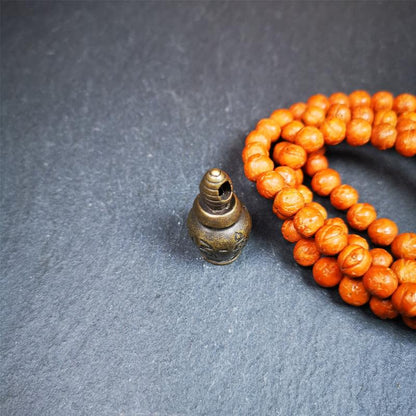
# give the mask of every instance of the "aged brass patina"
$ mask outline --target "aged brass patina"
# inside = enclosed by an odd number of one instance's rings
[[[248,239],[252,224],[250,215],[247,209],[240,201],[233,191],[233,186],[230,178],[227,173],[217,168],[214,168],[206,172],[200,184],[200,193],[196,198],[189,214],[187,222],[189,233],[205,259],[213,264],[222,265],[228,264],[237,259]]]

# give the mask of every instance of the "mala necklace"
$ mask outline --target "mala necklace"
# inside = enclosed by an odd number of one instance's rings
[[[407,326],[416,330],[416,233],[409,232],[398,234],[398,227],[391,219],[378,218],[375,208],[367,203],[360,203],[358,191],[351,186],[342,183],[339,173],[329,167],[325,152],[325,145],[337,145],[345,139],[350,146],[362,146],[369,142],[378,149],[383,150],[394,147],[402,156],[411,157],[416,154],[416,96],[409,94],[402,94],[394,98],[390,92],[381,91],[371,96],[365,91],[358,90],[348,95],[337,92],[328,97],[321,94],[313,95],[305,102],[294,103],[289,109],[277,109],[267,118],[260,120],[255,129],[247,136],[242,154],[245,176],[255,183],[260,196],[273,200],[273,212],[283,223],[281,229],[284,238],[295,245],[293,251],[295,261],[302,266],[312,266],[313,279],[322,287],[337,287],[341,298],[350,305],[361,306],[368,302],[373,313],[381,319],[393,319],[400,315]],[[370,249],[366,239],[356,234],[349,234],[348,226],[342,218],[327,218],[327,210],[320,204],[313,201],[313,192],[321,196],[328,196],[332,205],[338,210],[347,211],[346,218],[350,227],[360,231],[366,231],[373,245],[385,247]],[[311,190],[303,183],[304,173],[311,177]],[[387,250],[390,246],[393,257]]]

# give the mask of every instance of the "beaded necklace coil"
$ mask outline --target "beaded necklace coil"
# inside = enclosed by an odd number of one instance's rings
[[[416,153],[416,96],[405,93],[394,97],[390,92],[380,91],[371,96],[367,91],[357,90],[348,95],[338,92],[328,97],[321,94],[311,96],[306,103],[300,102],[294,104],[288,109],[277,109],[267,118],[260,120],[254,130],[248,134],[242,154],[245,176],[255,183],[259,194],[273,201],[272,210],[282,222],[281,231],[287,242],[294,243],[293,256],[298,265],[312,268],[312,275],[317,284],[325,288],[338,287],[339,296],[347,303],[356,307],[368,304],[373,313],[381,319],[393,319],[399,316],[408,327],[416,330],[416,232],[400,233],[395,222],[387,218],[378,218],[376,209],[370,204],[359,201],[359,192],[348,184],[343,184],[339,173],[330,167],[325,153],[326,147],[336,145],[345,140],[350,146],[362,146],[368,143],[381,150],[392,148],[405,157],[413,157]],[[329,197],[331,203],[337,210],[346,211],[346,223],[341,217],[328,218],[326,208],[313,200],[314,193],[320,196]],[[348,225],[353,229],[367,233],[375,248],[370,249],[368,241],[359,235],[349,233]],[[312,178],[310,188],[304,184],[304,173]]]

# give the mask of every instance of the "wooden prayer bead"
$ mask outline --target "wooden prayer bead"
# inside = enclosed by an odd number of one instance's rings
[[[405,119],[408,119],[416,122],[416,111],[408,111],[403,113],[398,117],[398,121]]]
[[[340,282],[338,290],[341,297],[345,302],[353,306],[362,306],[368,302],[370,298],[370,295],[364,286],[361,279],[354,279],[348,276],[344,276]]]
[[[349,122],[351,119],[351,112],[350,108],[346,105],[340,104],[334,104],[329,107],[327,114],[327,119],[333,118],[337,118],[344,122],[345,124]]]
[[[295,143],[300,146],[304,148],[307,153],[311,153],[320,149],[324,146],[324,139],[322,134],[320,130],[315,127],[309,126],[304,127],[298,131],[295,137]]]
[[[350,245],[355,244],[353,245],[358,245],[368,250],[369,250],[369,245],[366,239],[356,234],[349,234],[348,237],[348,244]]]
[[[375,315],[381,319],[394,319],[399,315],[397,311],[394,307],[392,303],[391,299],[379,299],[378,297],[372,296],[369,303],[370,308]]]
[[[416,130],[411,130],[407,131],[404,131],[398,134],[396,139],[395,146],[397,152],[406,157],[412,157],[416,155]]]
[[[286,185],[284,180],[282,176],[278,173],[274,171],[268,171],[261,174],[257,179],[256,187],[259,194],[265,198],[269,199],[273,199],[277,193],[287,186]]]
[[[306,162],[307,158],[306,151],[302,147],[295,144],[289,144],[283,148],[280,152],[277,159],[279,164],[284,166],[288,166],[294,169],[301,168]]]
[[[377,215],[376,211],[373,206],[367,203],[358,203],[349,208],[347,215],[347,220],[350,226],[358,230],[362,231],[366,230],[371,223],[376,219]]]
[[[304,167],[305,171],[307,175],[312,176],[317,172],[321,170],[329,168],[328,167],[328,162],[327,158],[323,155],[318,154],[314,154],[309,156]]]
[[[347,275],[353,277],[359,277],[364,275],[371,266],[372,258],[368,250],[360,246],[356,245],[347,245],[341,252],[338,257],[338,263],[340,267],[342,272]]]
[[[313,239],[305,239],[303,238],[297,242],[294,248],[293,254],[296,262],[302,266],[312,266],[320,257],[320,253]]]
[[[290,143],[286,141],[281,141],[276,144],[273,149],[272,157],[275,162],[278,163],[278,158],[281,151]]]
[[[414,95],[405,93],[399,95],[394,99],[393,108],[398,114],[405,112],[411,112],[416,110],[416,98]]]
[[[334,217],[330,218],[327,218],[325,221],[324,225],[336,225],[340,226],[345,234],[348,234],[348,227],[344,220],[342,218],[338,217]]]
[[[336,93],[331,94],[328,99],[328,101],[330,105],[336,104],[340,104],[345,105],[349,107],[349,100],[348,96],[344,93],[340,92],[336,92]]]
[[[341,210],[347,210],[353,205],[357,203],[359,198],[359,195],[356,189],[351,186],[346,184],[342,184],[333,189],[330,195],[330,199],[331,203],[336,209]]]
[[[295,139],[298,132],[304,128],[304,124],[300,121],[298,120],[294,120],[290,122],[283,128],[281,137],[289,142],[295,143]]]
[[[315,94],[317,95],[312,95],[307,101],[307,106],[315,106],[320,108],[326,112],[327,111],[329,107],[329,103],[328,99],[325,95],[321,94]]]
[[[338,285],[341,280],[343,276],[336,259],[332,257],[322,257],[313,265],[313,269],[312,271],[315,282],[319,285],[323,287],[333,287]]]
[[[397,133],[401,133],[407,131],[416,130],[416,121],[411,119],[405,118],[401,119],[399,119],[397,123],[396,128]]]
[[[364,274],[363,279],[363,283],[365,287],[370,294],[379,298],[384,299],[390,297],[394,293],[398,286],[398,279],[395,273],[389,268],[382,266],[371,266],[368,271]]]
[[[374,127],[373,128],[371,136],[371,144],[380,150],[385,150],[393,147],[396,141],[397,135],[397,131],[394,126],[389,124],[385,123],[384,124],[380,124]]]
[[[292,219],[288,219],[283,222],[281,229],[283,237],[288,241],[292,243],[299,241],[302,237],[296,229],[294,225],[294,221]]]
[[[273,170],[274,165],[272,160],[269,157],[261,155],[252,155],[248,160],[244,167],[245,176],[251,181],[255,182],[262,173]]]
[[[298,187],[303,184],[304,175],[302,169],[300,168],[295,170],[296,184]]]
[[[296,214],[305,205],[303,196],[299,191],[294,188],[285,188],[277,194],[274,200],[273,206],[277,212],[284,216],[289,217]]]
[[[295,120],[300,120],[307,106],[306,103],[300,102],[293,104],[289,109],[289,110],[292,114]]]
[[[362,106],[371,106],[371,97],[367,91],[361,90],[357,90],[352,92],[349,96],[349,103],[351,108]]]
[[[306,110],[305,111],[302,116],[302,120],[306,125],[310,126],[314,126],[318,127],[323,123],[325,119],[326,111],[319,107],[313,106],[307,106]]]
[[[246,146],[251,143],[261,143],[268,151],[270,148],[271,144],[270,140],[267,136],[262,133],[258,131],[254,130],[255,131],[250,132],[248,136],[246,137],[245,144]]]
[[[413,260],[416,260],[416,233],[404,233],[397,235],[392,244],[391,248],[393,255],[397,258],[401,258]]]
[[[372,222],[368,228],[367,232],[370,238],[375,245],[382,246],[386,246],[390,245],[398,234],[398,227],[394,222],[389,219],[385,218],[379,218]]]
[[[325,208],[319,203],[313,201],[309,203],[306,203],[305,206],[308,207],[312,207],[320,211],[321,214],[326,221],[327,217],[327,212]]]
[[[277,122],[280,126],[282,128],[287,124],[293,120],[293,116],[291,112],[289,110],[285,109],[277,109],[270,115],[270,119],[271,118]]]
[[[311,237],[322,227],[324,223],[324,219],[319,210],[315,208],[311,207],[303,207],[295,214],[294,219],[294,225],[296,229],[302,236],[306,238]]]
[[[330,256],[338,254],[340,252],[347,246],[348,242],[347,234],[346,234],[341,226],[337,225],[324,225],[316,232],[315,239],[316,244],[320,252],[325,255]]]
[[[399,284],[411,282],[412,283],[416,283],[416,260],[402,259],[398,259],[391,265],[391,269],[395,272],[399,280]]]
[[[353,109],[351,115],[352,119],[362,119],[370,123],[370,124],[373,122],[374,118],[374,114],[373,110],[369,107],[365,106],[359,106],[354,108]]]
[[[272,143],[278,140],[280,136],[281,130],[281,128],[279,124],[274,120],[270,118],[264,118],[266,119],[262,119],[257,123],[256,130],[259,132],[265,135]]]
[[[279,166],[274,169],[274,171],[278,173],[282,176],[287,187],[295,187],[297,184],[297,175],[295,170],[288,166]]]
[[[321,130],[324,140],[325,144],[330,145],[336,145],[340,143],[345,139],[347,128],[347,126],[345,122],[339,118],[335,117],[331,117],[333,118],[328,118],[324,121],[320,127],[320,132]]]
[[[346,139],[348,144],[352,146],[360,146],[365,145],[369,141],[371,137],[372,129],[371,125],[368,121],[361,119],[353,119],[347,124],[346,133]]]
[[[397,116],[395,112],[391,110],[382,110],[378,112],[377,112],[374,117],[373,125],[376,126],[380,124],[389,124],[395,127],[397,123]]]
[[[383,110],[391,110],[393,106],[394,97],[393,96],[390,92],[384,91],[378,91],[380,92],[375,93],[372,98],[372,106],[373,110],[377,112]]]
[[[411,318],[416,317],[416,283],[402,283],[397,289],[394,293],[392,297],[392,302],[396,310],[403,315]]]
[[[253,142],[244,147],[242,154],[242,158],[244,165],[248,160],[251,156],[255,155],[259,155],[268,156],[268,151],[266,147],[262,144],[261,143]]]
[[[318,171],[313,177],[311,183],[312,188],[314,192],[321,196],[326,196],[330,194],[337,186],[341,185],[341,180],[340,176],[337,171],[332,169],[328,168]]]
[[[372,265],[375,266],[375,265],[379,266],[390,267],[393,261],[393,258],[390,253],[385,250],[386,249],[379,248],[375,248],[369,251],[372,257]]]
[[[312,202],[313,198],[313,194],[311,190],[306,186],[302,184],[298,186],[297,187],[296,189],[301,193],[304,198],[305,204]]]

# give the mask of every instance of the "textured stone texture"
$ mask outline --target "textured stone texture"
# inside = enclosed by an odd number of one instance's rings
[[[373,317],[367,308],[355,309],[342,304],[336,291],[317,288],[308,269],[299,268],[292,259],[290,245],[283,240],[269,201],[262,200],[244,177],[240,156],[244,137],[260,117],[318,92],[389,89],[395,93],[416,90],[415,3],[165,3],[105,2],[97,3],[2,3],[1,40],[1,384],[1,413],[7,415],[405,415],[415,414],[416,335],[398,322],[383,322]],[[238,195],[251,211],[254,224],[251,240],[236,264],[220,268],[203,262],[188,236],[184,224],[204,171],[217,165],[231,175]],[[401,230],[415,231],[416,163],[388,151],[383,153],[369,147],[353,149],[342,145],[330,150],[331,164],[340,171],[345,181],[359,188],[362,200],[375,204],[380,215],[396,219]]]

